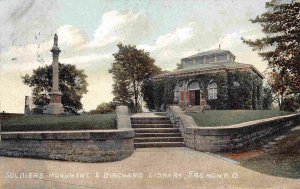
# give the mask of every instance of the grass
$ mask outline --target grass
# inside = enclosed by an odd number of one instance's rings
[[[1,123],[1,127],[2,131],[26,131],[49,130],[74,130],[97,129],[117,129],[116,118],[116,114],[96,114],[94,115],[68,116],[56,116],[42,115],[24,116],[4,121]]]
[[[208,111],[203,112],[205,113],[198,112],[194,113],[190,112],[185,114],[192,116],[194,120],[198,126],[226,126],[255,120],[267,118],[278,116],[287,115],[291,113],[289,112],[280,111],[274,110],[210,110]]]
[[[299,160],[300,156],[300,152],[299,148],[300,144],[300,128],[297,130],[292,130],[288,132],[285,138],[279,141],[269,150],[265,151],[261,149],[261,145],[255,148],[255,150],[251,150],[247,152],[231,154],[221,154],[225,156],[225,157],[233,159],[239,162],[241,166],[261,173],[275,176],[291,178],[298,179],[300,178],[300,162]],[[260,143],[268,143],[268,141],[273,139],[268,138]]]
[[[155,113],[154,114],[154,115],[161,116],[167,116],[167,113],[165,112],[157,112]]]

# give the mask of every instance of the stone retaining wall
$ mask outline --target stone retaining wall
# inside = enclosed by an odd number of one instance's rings
[[[194,121],[191,116],[185,115],[178,106],[170,106],[168,109],[168,113],[171,120],[176,127],[179,127],[183,136],[185,141],[185,145],[190,148],[200,151],[214,152],[231,151],[236,151],[242,149],[247,146],[253,144],[262,138],[272,134],[278,131],[286,129],[300,122],[300,114],[295,114],[264,119],[247,122],[228,126],[210,127],[198,127]]]
[[[132,130],[113,131],[111,130],[93,130],[89,131],[58,131],[22,132],[1,132],[2,138],[0,148],[0,156],[26,157],[48,159],[64,160],[69,161],[92,162],[107,162],[121,160],[129,156],[133,153],[133,138],[134,134]]]
[[[118,123],[118,130],[91,130],[69,131],[37,131],[15,132],[1,132],[0,151],[0,156],[24,157],[60,160],[86,162],[108,162],[121,160],[130,156],[134,151],[134,146],[133,142],[134,132],[130,125],[126,124],[120,128],[121,123]],[[129,119],[127,107],[122,107],[122,119]],[[127,117],[126,114],[126,109],[127,111]],[[118,118],[118,111],[117,116]]]
[[[3,120],[9,119],[17,117],[24,116],[24,114],[14,113],[0,113],[0,121]]]

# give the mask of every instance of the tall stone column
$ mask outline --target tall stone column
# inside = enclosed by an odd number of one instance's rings
[[[47,107],[47,109],[42,113],[47,114],[52,114],[57,115],[62,113],[63,109],[63,107],[61,103],[61,99],[62,95],[60,91],[59,90],[59,71],[58,66],[59,60],[58,62],[60,50],[58,47],[58,37],[55,33],[54,40],[54,44],[51,50],[53,57],[52,67],[53,71],[52,86],[52,90],[50,94],[51,99],[50,103]]]

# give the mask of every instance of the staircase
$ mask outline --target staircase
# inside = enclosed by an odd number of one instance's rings
[[[135,132],[134,145],[135,148],[140,148],[163,147],[181,147],[185,146],[184,143],[183,138],[178,128],[173,128],[173,124],[170,121],[168,117],[164,117],[163,116],[159,117],[131,117],[131,125]]]

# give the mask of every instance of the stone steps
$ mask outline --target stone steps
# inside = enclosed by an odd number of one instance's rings
[[[173,125],[171,124],[132,124],[132,128],[173,128]]]
[[[183,142],[183,137],[142,137],[140,138],[135,138],[134,141],[135,143],[148,142]]]
[[[146,120],[148,119],[141,120],[143,119],[135,120],[136,119],[132,120],[132,124],[173,124],[169,121],[171,120],[152,120],[154,119]]]
[[[134,121],[139,120],[169,120],[169,117],[165,116],[158,116],[160,117],[156,116],[158,117],[132,117],[130,118]]]
[[[177,133],[135,133],[135,137],[139,138],[144,137],[181,137],[181,133],[179,132]]]
[[[168,117],[131,117],[131,122],[133,130],[134,128],[135,133],[134,144],[135,148],[141,148],[162,147],[181,147],[185,146],[183,138],[178,128],[173,128],[173,124],[170,121]]]
[[[145,148],[160,147],[183,147],[185,146],[184,142],[144,142],[142,143],[134,143],[134,147],[137,148]]]
[[[136,128],[134,129],[135,133],[175,133],[180,131],[176,128]]]

